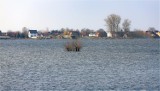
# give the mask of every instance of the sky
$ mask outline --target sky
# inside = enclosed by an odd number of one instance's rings
[[[131,30],[138,29],[146,30],[150,27],[153,27],[159,30],[160,30],[160,1],[158,0],[0,0],[0,30],[5,32],[6,31],[11,30],[13,31],[22,30],[23,27],[26,27],[30,29],[44,30],[48,28],[49,30],[56,29],[67,28],[78,29],[80,30],[84,28],[88,28],[90,29],[97,30],[101,28],[107,30],[106,24],[104,20],[108,16],[112,14],[116,14],[120,16],[121,18],[121,22],[120,26],[122,27],[122,21],[123,23],[124,19],[128,19],[131,20]]]

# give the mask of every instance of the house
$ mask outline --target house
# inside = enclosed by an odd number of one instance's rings
[[[107,37],[107,33],[102,29],[98,29],[100,30],[97,30],[96,35],[96,37]]]
[[[10,37],[8,36],[0,36],[0,39],[10,39]]]
[[[112,38],[113,36],[111,32],[107,32],[107,36],[108,38]]]
[[[80,37],[80,32],[78,31],[71,31],[70,34],[70,38],[72,39],[76,39]]]
[[[0,36],[7,36],[7,33],[5,32],[1,32]]]
[[[0,29],[0,39],[10,39],[10,37],[6,35],[8,34],[6,33],[2,33]]]
[[[146,33],[151,35],[151,37],[156,38],[160,38],[160,32],[157,30],[153,31],[146,31]]]
[[[57,36],[62,34],[62,31],[54,30],[52,30],[50,34],[54,36]]]
[[[159,30],[156,34],[160,37],[160,32]]]
[[[97,37],[96,33],[91,33],[90,32],[89,37]]]
[[[78,31],[65,31],[63,34],[63,38],[68,39],[76,39],[80,37],[80,32]]]
[[[29,30],[28,35],[29,38],[37,38],[38,37],[38,33],[37,30]]]
[[[69,39],[70,37],[70,35],[63,35],[64,40],[65,39]]]

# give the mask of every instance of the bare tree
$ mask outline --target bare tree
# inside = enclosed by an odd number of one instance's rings
[[[51,33],[47,30],[40,33],[44,36],[49,36],[50,34]]]
[[[15,38],[20,38],[21,37],[21,33],[18,31],[14,32],[15,34]]]
[[[22,34],[24,38],[28,38],[28,31],[29,29],[25,27],[23,27],[22,30]]]
[[[112,14],[108,16],[105,20],[106,23],[110,32],[117,32],[119,30],[119,26],[121,19],[121,17],[120,16],[115,14]]]
[[[83,28],[81,31],[81,35],[84,36],[89,36],[90,33],[94,32],[94,30],[88,29]]]
[[[130,30],[131,21],[129,19],[125,19],[122,25],[124,30],[124,32],[129,32]]]
[[[153,27],[149,27],[147,31],[153,32],[157,30]]]
[[[8,30],[7,33],[8,36],[11,37],[15,37],[15,33],[10,30]]]

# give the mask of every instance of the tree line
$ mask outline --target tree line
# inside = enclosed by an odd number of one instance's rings
[[[153,37],[157,37],[159,36],[154,33],[159,31],[157,30],[153,27],[149,27],[147,31],[151,31],[149,32],[147,32],[143,30],[139,29],[134,29],[134,31],[130,31],[131,21],[132,20],[126,19],[124,20],[122,24],[122,29],[120,26],[121,21],[121,17],[120,16],[115,14],[112,14],[110,15],[105,19],[104,20],[106,23],[107,30],[111,33],[113,38],[127,38],[125,37],[132,38],[140,38]],[[153,35],[154,34],[156,35]]]
[[[63,36],[64,35],[69,35],[69,33],[73,31],[77,33],[78,35],[82,37],[86,37],[89,36],[90,33],[96,33],[98,32],[100,36],[98,37],[107,37],[107,34],[104,29],[92,30],[93,29],[84,28],[80,30],[76,29],[62,28],[59,30],[47,30],[49,29],[43,30],[39,30],[37,31],[39,36],[50,37],[50,38],[54,38],[59,35]],[[28,31],[31,30],[25,27],[23,27],[21,31],[16,31],[8,30],[5,34],[5,36],[9,36],[11,38],[24,38],[24,39],[28,38]],[[2,36],[2,32],[0,30],[0,36]],[[4,34],[3,35],[4,37]]]
[[[116,32],[120,31],[129,32],[130,30],[131,21],[129,19],[125,19],[123,23],[122,24],[123,28],[121,29],[119,25],[121,21],[121,17],[120,16],[115,14],[112,14],[110,15],[105,19],[106,25],[109,31],[112,32]]]
[[[97,31],[100,35],[100,37],[107,37],[107,33],[105,32],[109,32],[111,33],[113,38],[128,38],[126,37],[133,38],[140,38],[151,37],[152,33],[155,33],[152,31],[159,31],[154,28],[155,27],[151,27],[146,31],[150,31],[151,32],[147,33],[143,30],[139,29],[135,29],[134,31],[130,31],[131,21],[132,20],[126,19],[125,18],[122,24],[122,29],[120,26],[121,21],[121,17],[119,15],[115,14],[112,14],[110,15],[105,19],[104,20],[106,24],[106,28],[107,28],[106,30],[102,29],[94,30],[86,28],[84,28],[80,30],[76,29],[62,28],[59,30],[50,30],[50,31],[47,29],[42,31],[38,31],[39,36],[40,35],[46,36],[50,36],[54,37],[52,36],[62,35],[66,35],[71,31],[75,31],[80,35],[84,37],[87,36],[89,36],[90,33],[97,33]],[[10,31],[12,30],[7,31],[6,35],[12,38],[28,38],[28,31],[29,29],[25,27],[23,27],[21,32],[19,31]],[[2,33],[0,30],[0,35],[1,37]]]

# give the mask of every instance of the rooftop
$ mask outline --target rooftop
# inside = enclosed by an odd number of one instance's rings
[[[30,33],[38,33],[37,30],[29,30]]]

